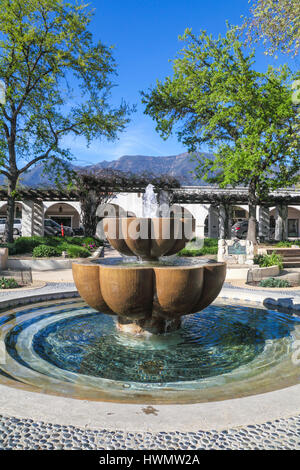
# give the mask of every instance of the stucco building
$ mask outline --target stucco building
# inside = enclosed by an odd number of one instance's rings
[[[240,188],[221,190],[215,187],[205,187],[189,186],[171,191],[173,202],[182,206],[196,219],[196,236],[201,237],[206,236],[216,238],[224,236],[224,229],[228,234],[232,225],[236,222],[248,218],[247,192],[246,188]],[[60,200],[58,195],[55,200],[51,200],[51,194],[46,199],[36,195],[32,189],[32,198],[28,198],[28,191],[21,201],[16,202],[15,217],[22,219],[22,236],[43,235],[44,218],[50,218],[58,222],[76,229],[81,226],[81,206],[75,194],[68,200],[64,198]],[[284,189],[274,192],[268,202],[257,206],[257,219],[259,223],[259,235],[266,238],[272,230],[276,240],[288,238],[300,238],[300,190],[290,189]],[[142,217],[143,197],[143,192],[120,192],[111,199],[111,203],[119,206],[125,211]],[[6,202],[0,199],[0,218],[6,218]],[[101,207],[99,211],[100,216],[105,215]]]

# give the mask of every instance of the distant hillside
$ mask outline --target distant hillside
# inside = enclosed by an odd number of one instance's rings
[[[89,169],[90,171],[108,168],[139,174],[147,172],[157,175],[167,174],[177,178],[182,185],[207,185],[204,181],[194,179],[194,174],[196,163],[190,160],[190,154],[185,153],[173,156],[159,157],[137,155],[125,155],[114,161],[105,161],[79,168]],[[42,174],[43,169],[42,165],[38,165],[22,176],[22,185],[33,187],[49,186],[54,185],[48,177]],[[0,176],[0,184],[4,184],[4,178]],[[79,166],[72,166],[75,170]]]

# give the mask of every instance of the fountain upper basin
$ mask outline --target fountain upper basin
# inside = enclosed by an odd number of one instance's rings
[[[104,231],[107,239],[115,249],[124,255],[129,256],[136,256],[144,260],[156,260],[162,256],[169,256],[175,254],[184,248],[185,244],[194,237],[195,227],[195,219],[191,218],[168,217],[154,218],[122,217],[116,217],[114,218],[104,218],[103,225]]]

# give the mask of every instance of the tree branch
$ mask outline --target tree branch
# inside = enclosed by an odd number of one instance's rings
[[[17,171],[19,175],[25,172],[33,165],[47,158],[48,158],[49,154],[51,151],[53,147],[52,145],[51,148],[48,149],[46,153],[38,157],[37,157],[31,161],[21,169]]]
[[[10,174],[6,171],[2,169],[0,169],[0,174],[6,175],[5,176],[9,179],[10,178]]]

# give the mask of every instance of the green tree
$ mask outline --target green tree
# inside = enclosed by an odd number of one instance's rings
[[[115,139],[118,133],[126,126],[131,109],[123,101],[119,107],[114,108],[109,105],[110,92],[113,85],[112,78],[116,72],[116,66],[111,49],[100,42],[95,42],[88,28],[93,14],[85,4],[69,2],[62,0],[0,0],[0,77],[4,82],[6,90],[6,102],[0,105],[0,173],[8,178],[8,207],[5,240],[12,241],[12,234],[15,200],[17,195],[16,185],[20,176],[37,163],[43,163],[45,170],[58,179],[62,171],[66,171],[72,156],[70,150],[64,148],[62,138],[67,135],[83,136],[88,144],[94,139]]]
[[[262,41],[266,48],[266,53],[272,55],[278,50],[283,53],[290,54],[295,57],[298,54],[300,45],[300,4],[299,0],[257,0],[252,2],[250,10],[251,15],[245,21],[242,29],[246,29],[246,36],[250,42]]]
[[[270,67],[264,74],[253,70],[254,52],[249,56],[245,56],[236,29],[227,31],[226,36],[215,39],[203,32],[197,37],[188,29],[181,39],[187,43],[174,63],[174,74],[163,82],[158,81],[155,87],[142,94],[142,99],[146,106],[145,112],[158,122],[156,128],[163,138],[168,138],[172,132],[176,132],[179,140],[192,152],[199,151],[204,143],[214,152],[211,157],[195,156],[198,162],[196,176],[201,177],[210,182],[218,183],[221,187],[245,185],[249,188],[249,220],[248,239],[256,241],[256,206],[261,196],[265,197],[270,190],[293,184],[298,178],[296,174],[299,168],[299,143],[296,126],[296,111],[292,105],[291,76],[287,66],[277,70]]]

